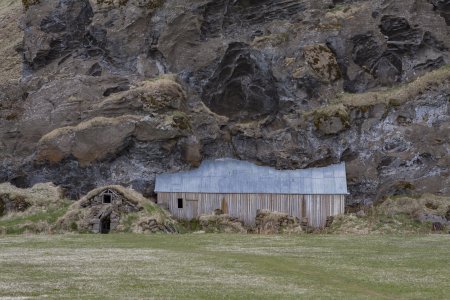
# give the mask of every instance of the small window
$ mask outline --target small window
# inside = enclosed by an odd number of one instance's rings
[[[106,203],[111,203],[112,199],[112,195],[110,194],[104,194],[103,197],[103,203],[108,204]]]
[[[178,198],[178,208],[183,208],[183,199],[182,198]]]

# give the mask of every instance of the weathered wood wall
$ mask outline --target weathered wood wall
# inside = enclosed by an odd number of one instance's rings
[[[158,193],[158,203],[162,203],[167,205],[170,211],[176,218],[190,220],[195,218],[202,214],[210,214],[216,209],[225,209],[228,214],[241,220],[248,225],[254,225],[257,209],[264,209],[286,213],[301,219],[304,217],[308,218],[309,225],[315,227],[324,227],[327,217],[344,213],[345,201],[345,195],[294,195],[272,194],[220,194],[198,193]],[[183,209],[178,209],[178,199],[183,199]]]

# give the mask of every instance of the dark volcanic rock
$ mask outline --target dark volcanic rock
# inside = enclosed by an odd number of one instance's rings
[[[446,23],[450,26],[450,1],[448,0],[431,0],[432,3],[437,11],[439,11],[441,16],[445,19]]]
[[[241,43],[232,43],[228,48],[213,76],[204,88],[204,92],[203,99],[207,106],[214,112],[221,115],[242,120],[261,116],[269,114],[276,114],[278,110],[279,96],[277,91],[275,79],[272,74],[270,65],[259,52],[249,48],[248,45]]]
[[[449,2],[441,0],[415,1],[376,0],[372,1],[296,0],[197,0],[193,1],[177,0],[47,0],[29,6],[21,23],[24,33],[23,43],[10,46],[23,54],[25,66],[20,82],[0,81],[0,181],[8,181],[24,187],[40,182],[51,181],[64,187],[73,199],[96,187],[111,184],[132,186],[147,195],[153,194],[155,174],[194,168],[204,159],[234,157],[284,169],[313,167],[346,161],[350,192],[349,202],[369,203],[388,195],[450,194],[449,119],[450,72],[448,68],[450,48]]]
[[[273,0],[239,0],[235,1],[223,0],[213,0],[208,2],[200,7],[199,10],[202,15],[203,19],[201,27],[202,34],[204,38],[218,37],[222,33],[230,34],[232,35],[241,28],[256,28],[262,24],[278,20],[287,20],[298,21],[300,17],[299,13],[303,12],[307,6],[304,1],[292,0],[285,0],[281,1]]]
[[[225,24],[229,26],[236,23],[235,21],[239,20],[239,25],[244,26],[265,23],[274,20],[290,19],[296,21],[297,21],[295,17],[298,13],[304,10],[306,6],[302,1],[292,0],[284,0],[280,1],[274,0],[238,0],[232,2],[232,4],[227,12],[227,19]]]
[[[90,23],[94,14],[91,6],[88,0],[62,0],[58,1],[52,0],[39,5],[31,6],[28,10],[25,21],[26,28],[24,42],[24,56],[27,63],[34,69],[36,69],[44,66],[54,59],[60,58],[69,53],[76,48],[82,46],[86,41],[87,27]]]

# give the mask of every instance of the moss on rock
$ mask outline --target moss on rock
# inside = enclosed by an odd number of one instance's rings
[[[338,105],[333,105],[320,108],[312,112],[313,122],[316,128],[323,133],[329,135],[338,133],[350,127],[350,117],[347,109],[344,105],[340,104]]]
[[[25,9],[27,10],[30,6],[35,5],[40,3],[40,0],[22,0],[22,4]]]

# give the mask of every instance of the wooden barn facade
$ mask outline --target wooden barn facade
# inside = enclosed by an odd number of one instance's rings
[[[198,169],[191,171],[172,174],[165,174],[157,176],[155,190],[157,194],[158,203],[165,205],[176,218],[188,220],[194,219],[203,214],[209,214],[219,209],[233,217],[237,217],[248,225],[254,225],[257,209],[263,209],[286,213],[300,219],[307,218],[309,225],[317,228],[324,227],[328,216],[333,216],[344,213],[347,190],[345,164],[332,165],[328,167],[299,170],[290,170],[282,171],[267,167],[258,166],[248,162],[230,159],[220,159],[218,160],[204,161]]]

